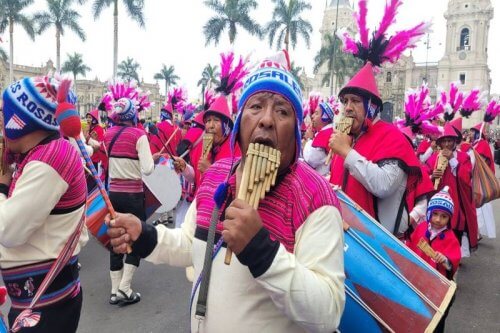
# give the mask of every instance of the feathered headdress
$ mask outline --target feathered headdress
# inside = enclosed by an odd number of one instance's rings
[[[460,113],[463,117],[468,118],[472,113],[481,109],[482,108],[484,95],[483,93],[482,95],[479,89],[473,89],[464,97],[462,105],[460,109]]]
[[[390,0],[386,3],[384,16],[378,28],[372,34],[370,39],[370,32],[367,26],[367,0],[359,0],[359,11],[356,15],[356,20],[359,31],[359,42],[352,38],[347,31],[339,31],[339,38],[343,41],[344,47],[344,52],[350,53],[366,62],[369,62],[375,66],[380,67],[383,63],[388,62],[393,63],[397,61],[405,50],[415,47],[418,40],[431,28],[429,23],[422,22],[410,29],[397,32],[392,36],[388,37],[387,32],[390,26],[396,22],[396,18],[398,7],[402,6],[403,0]]]
[[[137,91],[137,81],[133,80],[125,82],[119,80],[115,80],[108,83],[108,91],[103,97],[98,108],[103,111],[110,112],[113,108],[113,103],[116,102],[122,98],[127,98],[137,104],[138,89]]]
[[[500,104],[499,102],[495,100],[491,100],[487,106],[483,120],[484,122],[489,123],[491,124],[495,118],[499,115],[500,115]]]
[[[430,101],[429,90],[426,84],[424,84],[417,90],[411,90],[407,93],[404,106],[405,108],[405,119],[397,122],[399,128],[409,127],[413,134],[425,134],[432,135],[441,133],[440,128],[430,122],[444,109],[441,107],[435,107],[431,106]]]
[[[464,98],[463,93],[458,91],[458,85],[453,82],[450,84],[449,95],[449,99],[445,91],[442,91],[440,95],[441,99],[441,104],[444,105],[444,112],[443,116],[444,120],[448,122],[454,119],[456,113],[461,109]]]
[[[154,103],[150,101],[149,96],[150,96],[150,92],[144,92],[140,90],[138,90],[137,93],[137,102],[138,112],[141,112],[148,109],[154,105]]]
[[[177,109],[181,107],[183,103],[187,101],[187,90],[182,87],[174,87],[167,92],[167,97],[165,105],[164,104],[163,109],[167,109],[169,103],[172,108],[173,109]]]
[[[340,111],[341,105],[339,101],[336,97],[332,95],[325,101],[331,107],[334,112],[335,115],[338,115]]]
[[[204,93],[204,101],[203,110],[206,111],[208,110],[210,106],[215,100],[215,95],[213,90],[209,89],[206,89]]]
[[[319,105],[321,97],[319,93],[317,92],[311,92],[309,96],[308,105],[309,113],[310,111],[311,115],[315,112]]]
[[[240,56],[237,64],[233,65],[234,60],[235,57],[233,52],[229,52],[225,54],[221,52],[221,63],[220,84],[215,90],[216,92],[221,93],[227,96],[235,92],[239,89],[243,87],[243,79],[249,72],[246,66],[246,61]]]

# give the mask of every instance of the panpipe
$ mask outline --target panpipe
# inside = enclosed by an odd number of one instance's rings
[[[278,169],[280,164],[281,152],[278,150],[262,144],[256,143],[250,143],[247,152],[241,180],[239,187],[237,198],[243,200],[257,210],[260,200],[264,198],[266,193],[270,191],[271,187],[275,185],[276,180],[278,173]],[[227,247],[224,263],[229,265],[231,261],[232,251]]]
[[[429,243],[422,238],[421,237],[417,244],[417,246],[421,251],[434,260],[436,260],[436,253]],[[450,270],[451,268],[447,262],[445,262],[444,265],[446,269]]]
[[[443,156],[441,152],[438,155],[437,161],[436,163],[435,170],[438,170],[443,172],[445,171],[448,164],[448,159],[444,156]],[[441,177],[434,179],[434,186],[435,190],[437,190],[439,186],[441,179]]]
[[[209,153],[212,148],[213,144],[214,134],[205,132],[203,135],[203,141],[202,154],[202,158],[206,159],[207,158]]]
[[[351,129],[354,121],[354,118],[343,116],[336,124],[336,131],[342,133],[346,134],[350,134]],[[325,165],[329,165],[333,156],[333,154],[331,150],[330,150],[328,155],[325,161]]]

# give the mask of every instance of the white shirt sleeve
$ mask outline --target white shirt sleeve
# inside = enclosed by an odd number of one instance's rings
[[[180,267],[187,267],[192,265],[192,246],[196,225],[196,198],[190,206],[187,212],[183,223],[180,228],[173,229],[169,229],[162,225],[158,225],[156,228],[157,232],[157,245],[151,254],[144,259],[155,264],[167,264]]]
[[[11,197],[7,199],[4,195],[0,195],[0,243],[6,247],[15,247],[25,244],[32,234],[39,229],[46,220],[52,210],[59,201],[62,195],[66,192],[68,185],[61,177],[56,170],[44,163],[37,161],[33,161],[26,164],[22,174],[17,181],[16,186]]]
[[[303,153],[304,161],[308,164],[313,168],[315,169],[319,167],[320,166],[324,165],[326,158],[327,154],[323,148],[317,148],[312,146],[312,140],[310,140],[305,144]]]
[[[449,161],[449,165],[451,169],[453,175],[456,176],[457,174],[457,168],[459,163],[457,158],[456,157],[456,153],[455,151],[453,156]]]
[[[353,149],[347,154],[344,163],[345,167],[349,170],[350,174],[357,180],[372,194],[379,198],[384,198],[394,194],[405,177],[405,172],[395,163],[388,163],[382,166],[380,166],[368,160]]]
[[[146,175],[150,175],[154,170],[154,160],[153,160],[148,140],[146,135],[142,135],[139,139],[136,144],[136,148],[138,153],[139,160],[142,173]]]
[[[434,152],[432,148],[433,147],[429,147],[423,154],[421,154],[419,158],[422,163],[426,163],[426,162],[433,153]]]
[[[182,174],[186,180],[187,181],[190,183],[194,183],[195,179],[195,174],[194,169],[190,164],[186,163],[186,167],[182,173]]]
[[[345,300],[344,281],[344,246],[342,220],[339,212],[334,206],[324,206],[313,212],[296,232],[296,242],[293,254],[289,252],[281,245],[271,265],[266,272],[256,279],[257,283],[263,287],[269,295],[275,305],[289,318],[304,328],[307,332],[333,332],[339,324],[344,307]]]
[[[414,219],[417,224],[421,224],[420,223],[425,221],[426,217],[427,205],[427,201],[428,201],[426,197],[423,197],[418,200],[413,209],[410,213],[410,217]]]
[[[93,147],[85,143],[85,139],[82,132],[80,132],[80,139],[84,146],[89,156],[93,156],[91,155],[95,152],[94,151]],[[74,147],[80,156],[83,157],[79,148],[78,144],[75,139],[70,137],[69,140],[70,144]]]

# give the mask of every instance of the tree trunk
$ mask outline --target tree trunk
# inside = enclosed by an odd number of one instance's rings
[[[73,71],[74,78],[73,91],[75,95],[77,98],[76,105],[79,116],[81,117],[80,106],[80,99],[78,98],[77,91],[76,76],[78,75],[74,72]]]
[[[61,69],[60,64],[60,33],[59,29],[56,28],[56,69],[59,73]]]
[[[10,83],[12,83],[14,79],[13,72],[13,65],[14,67],[13,60],[14,57],[13,52],[13,37],[14,25],[12,21],[13,20],[9,20],[9,26],[10,42],[10,46],[9,67],[9,79]]]
[[[114,0],[114,42],[113,53],[114,51],[113,58],[113,79],[116,78],[117,70],[118,49],[118,0]]]
[[[165,98],[167,96],[168,90],[168,83],[166,79],[165,80]]]
[[[289,30],[287,29],[286,31],[284,43],[285,43],[285,48],[288,54],[289,48]]]
[[[334,71],[332,67],[331,71],[330,82],[330,94],[332,97],[333,93],[333,87],[334,81],[333,83]],[[335,67],[334,65],[333,67]]]

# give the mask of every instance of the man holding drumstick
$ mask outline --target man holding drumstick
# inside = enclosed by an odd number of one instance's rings
[[[183,266],[194,265],[195,276],[202,284],[194,283],[191,310],[191,331],[220,332],[224,331],[255,332],[333,332],[338,325],[344,306],[343,233],[338,200],[327,182],[306,164],[298,160],[301,140],[299,131],[302,118],[301,92],[297,83],[290,73],[287,54],[283,51],[274,59],[266,60],[246,81],[239,104],[239,113],[234,125],[232,145],[238,142],[245,157],[251,143],[258,143],[278,150],[281,154],[276,183],[261,201],[257,210],[242,200],[234,199],[242,182],[242,175],[246,159],[223,159],[214,164],[206,171],[195,199],[180,230],[170,230],[162,226],[153,228],[131,215],[118,214],[117,219],[110,222],[109,234],[115,251],[124,253],[129,243],[134,252],[152,262]],[[236,255],[230,266],[224,265],[224,248],[210,261],[215,244],[221,238]],[[209,225],[215,222],[215,241]],[[202,268],[206,273],[199,279]]]

